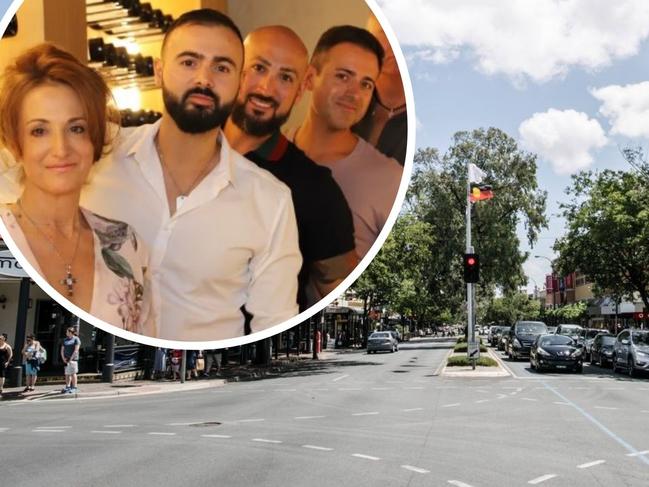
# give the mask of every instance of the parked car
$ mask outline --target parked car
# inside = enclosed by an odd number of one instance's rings
[[[630,377],[635,376],[638,371],[649,371],[649,330],[644,330],[628,329],[619,333],[614,344],[613,365],[614,372],[626,370]]]
[[[581,326],[574,324],[559,324],[554,334],[560,335],[569,336],[577,341],[581,339],[582,335],[581,334],[583,330]]]
[[[374,332],[368,337],[367,352],[368,354],[377,352],[378,351],[388,351],[392,353],[398,351],[398,342],[392,332],[388,331],[381,331],[379,332]]]
[[[612,365],[613,361],[614,347],[616,340],[615,336],[607,332],[603,333],[599,333],[594,339],[590,351],[590,360],[591,364],[598,364],[603,367],[608,364]]]
[[[501,326],[495,325],[497,326],[491,326],[488,333],[487,337],[488,343],[492,346],[497,347],[498,343],[502,336],[503,332],[508,331],[510,327],[508,326]]]
[[[521,358],[525,358],[529,357],[531,345],[539,335],[547,334],[547,328],[544,322],[530,321],[518,321],[511,329],[509,333],[509,337],[507,345],[507,353],[510,359],[516,360]]]
[[[552,335],[544,334],[537,337],[532,344],[530,352],[530,367],[540,372],[551,368],[571,370],[575,372],[581,373],[583,369],[583,347],[578,347],[574,339],[564,335],[556,334]]]
[[[606,330],[591,328],[582,328],[580,335],[581,341],[584,345],[585,351],[585,355],[589,356],[594,338],[599,334],[608,334],[608,331]]]
[[[510,334],[510,329],[511,331],[512,327],[504,327],[500,333],[499,332],[498,337],[497,350],[500,351],[506,352],[507,350],[508,342]]]
[[[548,334],[555,334],[557,327],[555,326],[548,326]]]

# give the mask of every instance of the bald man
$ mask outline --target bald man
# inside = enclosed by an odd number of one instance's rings
[[[365,27],[379,42],[384,50],[384,54],[381,71],[376,81],[373,99],[365,116],[358,124],[353,127],[354,132],[376,147],[382,153],[397,160],[400,164],[404,165],[407,142],[407,121],[405,93],[402,80],[395,56],[385,33],[374,15],[370,15]]]
[[[282,26],[266,26],[251,32],[244,41],[244,62],[241,85],[231,115],[226,124],[224,132],[232,147],[286,184],[291,190],[297,221],[300,249],[304,258],[298,281],[298,305],[304,310],[332,291],[351,271],[358,261],[355,250],[353,220],[349,207],[341,190],[333,178],[330,170],[316,164],[281,134],[280,129],[290,115],[293,106],[300,98],[304,90],[303,80],[308,66],[308,52],[299,36],[289,28]]]

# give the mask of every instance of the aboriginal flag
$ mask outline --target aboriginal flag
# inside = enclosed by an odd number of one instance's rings
[[[473,202],[487,200],[493,198],[494,194],[490,185],[472,183],[470,189],[469,201]]]

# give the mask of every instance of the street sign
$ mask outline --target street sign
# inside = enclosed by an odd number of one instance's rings
[[[475,341],[469,341],[468,344],[467,349],[467,353],[468,359],[473,360],[477,360],[480,358],[480,354],[479,343]]]

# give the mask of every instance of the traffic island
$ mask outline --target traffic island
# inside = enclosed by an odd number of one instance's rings
[[[499,361],[493,356],[493,352],[489,349],[483,349],[481,345],[481,356],[478,360],[474,370],[466,354],[466,349],[462,352],[455,352],[449,355],[447,359],[446,364],[440,375],[448,377],[505,377],[511,375],[508,371],[502,367]]]

